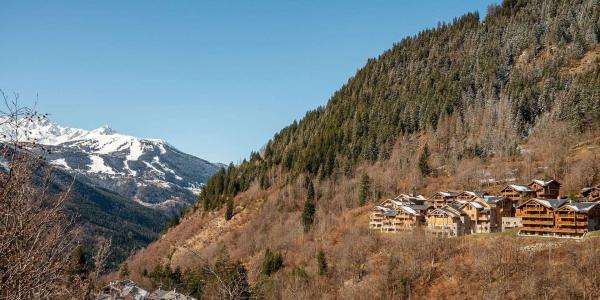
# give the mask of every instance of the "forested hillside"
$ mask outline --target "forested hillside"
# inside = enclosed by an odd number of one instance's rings
[[[294,176],[304,173],[323,178],[342,172],[349,175],[360,161],[384,161],[389,158],[395,143],[403,136],[418,132],[445,130],[439,123],[451,119],[459,122],[462,130],[450,138],[459,140],[448,153],[443,153],[447,160],[476,156],[484,158],[496,154],[515,154],[518,143],[527,136],[542,115],[547,114],[572,123],[579,132],[594,127],[600,120],[600,98],[598,42],[600,38],[599,3],[593,0],[571,1],[527,1],[511,0],[491,9],[482,21],[478,13],[470,13],[451,22],[406,38],[377,58],[371,60],[332,97],[326,106],[307,113],[303,119],[283,129],[267,144],[261,154],[255,153],[238,167],[233,166],[213,177],[201,197],[205,207],[218,207],[223,201],[221,195],[233,195],[248,188],[257,179],[263,188],[272,184],[275,168]],[[588,67],[577,67],[577,63],[590,51],[594,53]]]
[[[529,182],[532,178],[553,177],[563,183],[561,194],[576,194],[582,187],[600,182],[600,0],[527,1],[509,0],[489,8],[486,17],[473,13],[406,38],[375,59],[371,59],[324,105],[279,132],[260,150],[241,163],[221,169],[209,181],[199,197],[197,205],[186,213],[180,224],[127,261],[130,277],[147,287],[174,287],[199,297],[222,298],[213,274],[244,292],[269,299],[291,299],[340,298],[344,299],[469,298],[580,298],[599,297],[595,273],[600,264],[596,250],[600,242],[593,238],[579,242],[521,238],[507,233],[444,239],[417,234],[380,235],[367,231],[368,213],[372,204],[402,192],[415,192],[430,196],[434,191],[469,189],[498,193],[506,181]]]

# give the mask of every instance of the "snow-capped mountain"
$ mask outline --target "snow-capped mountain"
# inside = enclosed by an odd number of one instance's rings
[[[118,133],[106,126],[90,131],[80,129],[64,127],[46,120],[25,123],[28,140],[45,146],[49,151],[43,154],[49,163],[74,175],[79,179],[112,191],[146,206],[174,212],[194,201],[202,186],[212,174],[218,170],[219,166],[210,162],[182,152],[162,140],[140,138]]]

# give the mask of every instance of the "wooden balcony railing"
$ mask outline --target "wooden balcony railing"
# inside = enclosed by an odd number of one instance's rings
[[[530,225],[547,225],[551,226],[555,224],[554,223],[552,220],[540,220],[522,219],[521,222],[523,226]]]

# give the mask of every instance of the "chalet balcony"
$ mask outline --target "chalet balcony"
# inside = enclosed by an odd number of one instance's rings
[[[551,220],[537,220],[523,219],[522,218],[521,223],[523,226],[532,225],[546,225],[550,226],[554,225],[554,222]]]
[[[588,226],[588,222],[576,222],[572,220],[570,221],[564,220],[566,221],[558,221],[557,220],[556,225],[561,226],[571,226],[582,227],[586,227]]]
[[[517,214],[517,217],[526,218],[536,218],[553,219],[554,217],[554,215],[552,214],[536,214],[520,213],[522,214]]]
[[[583,219],[587,219],[587,216],[582,214],[578,214],[574,216],[573,215],[563,214],[556,214],[557,218],[562,219],[573,220],[574,218],[577,219],[581,220]]]

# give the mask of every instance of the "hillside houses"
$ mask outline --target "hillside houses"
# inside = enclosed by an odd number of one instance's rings
[[[509,184],[500,191],[500,195],[510,199],[511,200],[516,203],[521,203],[525,201],[530,199],[534,194],[534,190],[527,186],[523,185]]]
[[[554,180],[543,180],[535,179],[527,186],[533,190],[536,198],[542,198],[540,199],[546,198],[551,199],[559,197],[559,192],[561,185],[558,181]]]
[[[583,188],[581,192],[581,197],[586,199],[586,201],[592,202],[596,202],[600,201],[600,185],[596,185],[598,186]]]
[[[170,291],[161,290],[160,288],[151,293],[137,286],[137,283],[127,279],[125,280],[121,280],[113,281],[103,288],[100,293],[96,298],[98,300],[196,300],[196,298],[179,293],[174,290]]]
[[[369,229],[384,232],[396,232],[416,230],[423,230],[434,235],[451,237],[479,233],[499,232],[518,227],[520,235],[528,236],[532,235],[570,237],[583,237],[587,232],[600,229],[600,186],[585,189],[581,192],[584,202],[576,202],[566,198],[559,198],[561,184],[555,180],[534,179],[527,185],[510,184],[502,188],[497,196],[481,191],[440,191],[428,198],[407,194],[402,194],[392,199],[388,199],[372,208]]]
[[[533,235],[563,237],[583,237],[587,232],[600,229],[600,203],[596,202],[583,202],[573,203],[568,199],[531,199],[517,208],[517,216],[522,219],[522,227],[519,232],[520,235]]]

